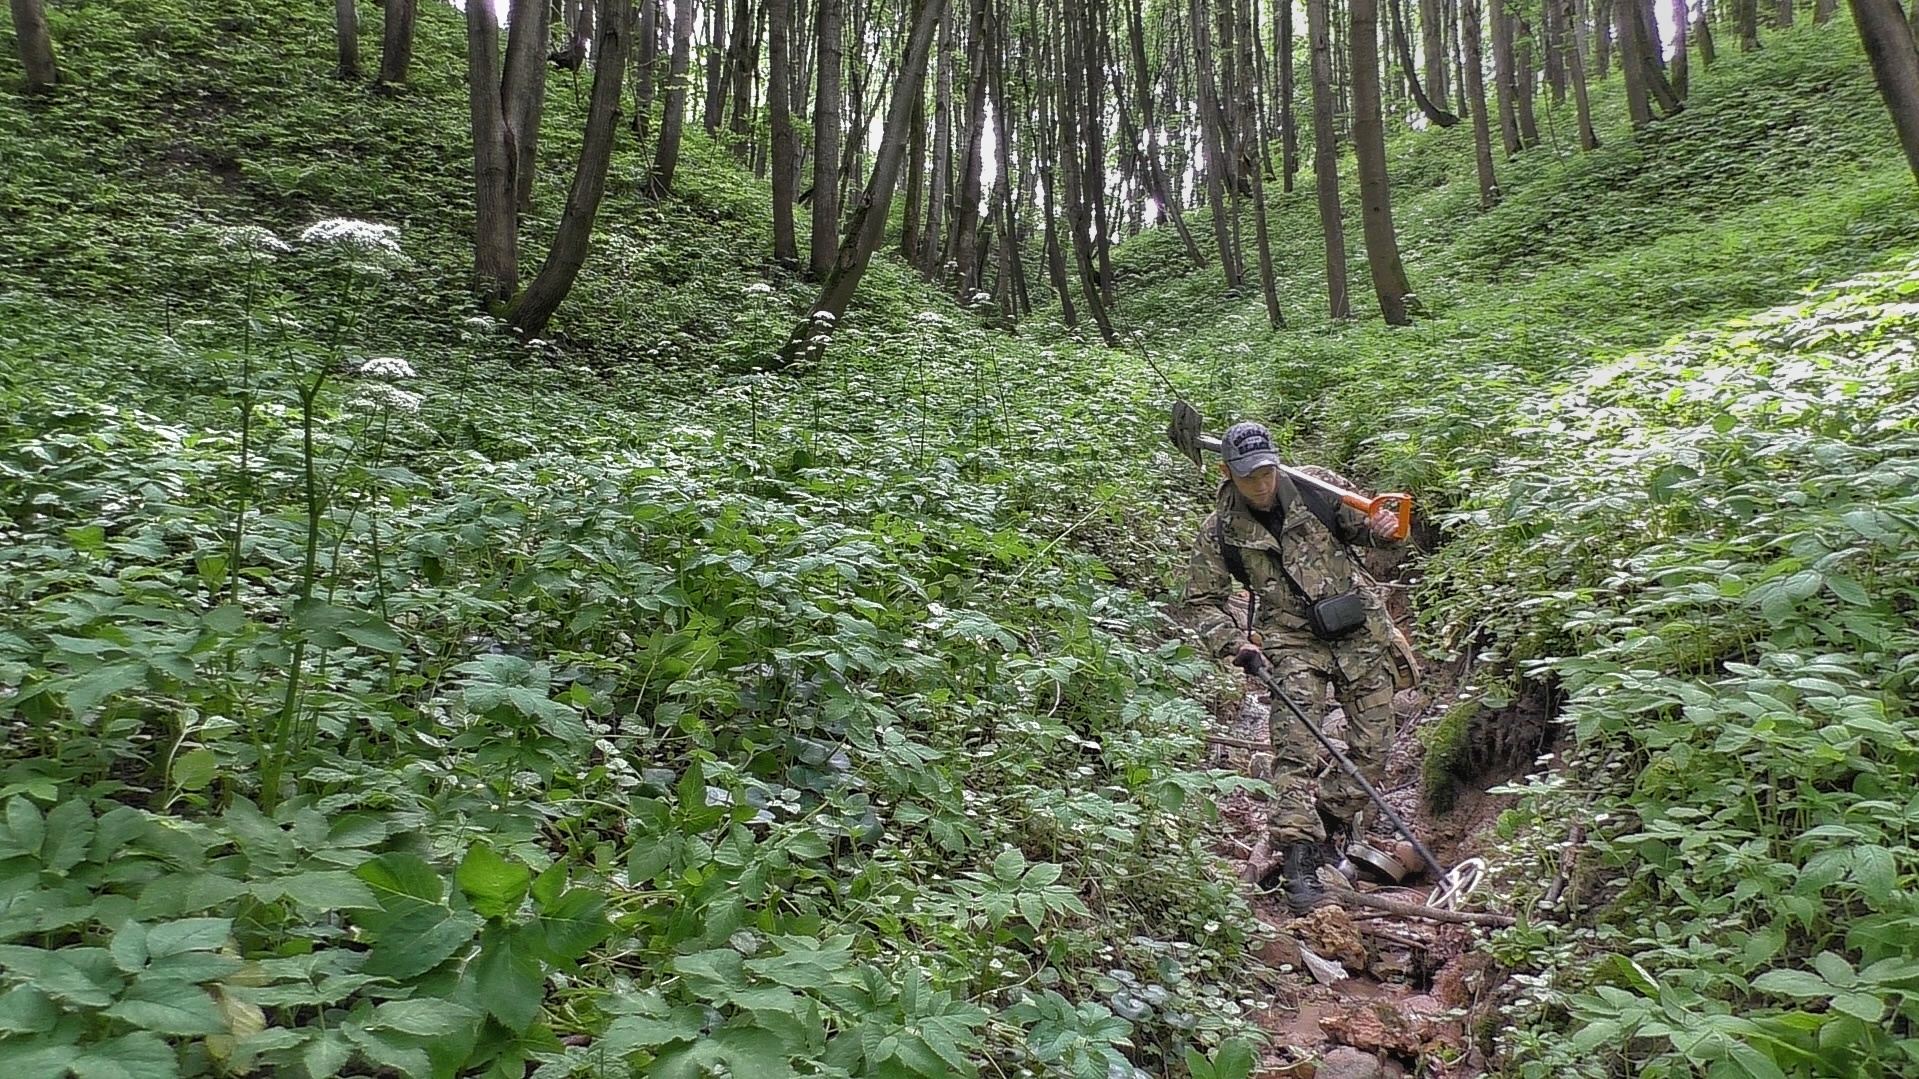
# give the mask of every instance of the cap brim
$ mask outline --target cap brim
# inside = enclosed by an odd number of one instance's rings
[[[1277,454],[1269,451],[1255,453],[1235,461],[1228,461],[1229,468],[1235,476],[1244,477],[1262,467],[1271,466],[1277,468],[1279,464]]]

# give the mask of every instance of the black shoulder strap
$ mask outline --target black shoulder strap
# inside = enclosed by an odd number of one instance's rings
[[[1333,535],[1336,540],[1345,542],[1337,522],[1337,512],[1339,503],[1336,497],[1311,482],[1296,482],[1295,487],[1301,499],[1313,514]]]
[[[1214,530],[1228,572],[1246,591],[1248,604],[1246,626],[1248,633],[1252,632],[1257,612],[1258,594],[1251,584],[1249,572],[1240,549],[1228,542],[1225,532],[1223,519],[1215,513]]]

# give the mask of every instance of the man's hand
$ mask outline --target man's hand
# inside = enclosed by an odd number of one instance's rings
[[[1270,665],[1260,646],[1248,642],[1241,645],[1231,661],[1233,665],[1242,669],[1248,674],[1256,677],[1268,669]]]
[[[1377,538],[1388,541],[1397,539],[1398,525],[1397,515],[1391,510],[1382,506],[1369,517],[1367,523],[1369,529]]]

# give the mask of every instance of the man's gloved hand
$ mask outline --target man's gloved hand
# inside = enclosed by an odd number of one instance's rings
[[[1268,669],[1270,665],[1260,646],[1248,642],[1241,645],[1231,661],[1233,665],[1242,669],[1248,674],[1256,677]]]

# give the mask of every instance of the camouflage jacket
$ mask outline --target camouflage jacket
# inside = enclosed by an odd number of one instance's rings
[[[1274,515],[1283,521],[1277,538],[1253,513],[1229,480],[1221,485],[1215,510],[1199,528],[1184,598],[1196,628],[1216,655],[1229,656],[1248,637],[1242,609],[1237,622],[1229,602],[1243,587],[1229,572],[1215,523],[1220,522],[1227,543],[1239,549],[1258,602],[1255,623],[1267,646],[1284,648],[1317,643],[1307,623],[1308,603],[1357,588],[1367,599],[1368,625],[1357,637],[1384,643],[1391,634],[1390,621],[1377,594],[1359,583],[1353,558],[1338,540],[1371,546],[1391,543],[1374,537],[1362,512],[1340,503],[1333,519],[1342,536],[1336,537],[1304,502],[1294,482],[1282,472]],[[1280,568],[1283,551],[1285,569],[1307,596],[1299,595]]]

